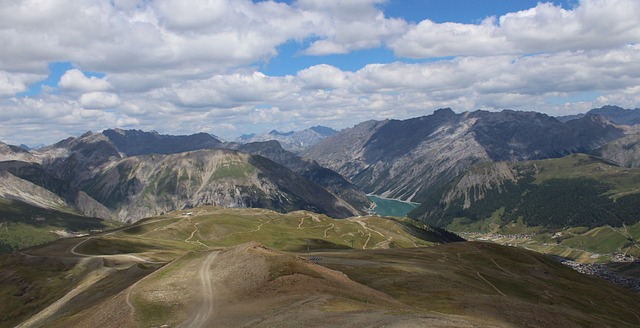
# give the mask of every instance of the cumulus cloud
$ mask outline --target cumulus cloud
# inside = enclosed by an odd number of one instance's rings
[[[409,26],[405,20],[385,17],[384,13],[374,5],[388,2],[379,0],[366,0],[342,1],[330,0],[326,1],[318,0],[299,0],[296,4],[301,8],[320,16],[320,19],[312,20],[317,27],[315,34],[321,37],[315,41],[304,51],[305,54],[312,55],[344,54],[351,51],[378,47],[387,41],[406,32]]]
[[[447,23],[438,24],[425,20],[414,26],[406,34],[388,43],[398,56],[414,58],[457,56],[482,56],[504,54],[517,54],[604,49],[638,43],[640,39],[640,2],[633,0],[581,0],[575,8],[568,10],[550,3],[540,3],[535,7],[527,10],[506,14],[497,19],[489,18],[478,24],[469,24]]]
[[[18,78],[14,75],[4,71],[0,71],[0,97],[13,95],[20,92],[25,91],[27,87],[26,87],[25,83]]]
[[[89,92],[81,95],[79,99],[79,103],[83,108],[88,109],[104,109],[116,107],[120,104],[120,99],[116,94],[105,92]]]
[[[104,91],[108,90],[112,88],[111,84],[103,78],[98,78],[94,76],[88,77],[83,74],[80,70],[76,69],[72,69],[65,72],[65,73],[60,79],[58,86],[63,89],[73,90],[86,92],[93,91]]]
[[[414,23],[384,15],[385,0],[300,0],[292,2],[237,0],[202,0],[194,1],[164,0],[29,0],[4,2],[0,10],[0,42],[3,46],[0,61],[0,140],[11,141],[18,135],[49,143],[75,133],[118,126],[181,134],[203,131],[233,139],[233,134],[254,132],[255,126],[294,129],[320,124],[343,128],[368,119],[405,118],[429,114],[436,108],[447,107],[460,110],[507,108],[544,111],[556,114],[571,113],[610,103],[634,108],[639,106],[640,65],[640,2],[633,0],[580,0],[570,9],[543,2],[527,10],[487,18],[476,24],[422,22]],[[282,76],[269,76],[258,69],[267,66],[285,43],[298,45],[298,57],[350,53],[358,50],[385,47],[394,52],[397,62],[371,63],[354,71],[319,63]],[[28,97],[16,97],[31,85],[47,78],[50,62],[71,62],[74,68],[64,73],[57,86],[58,90]],[[567,99],[585,93],[597,98],[566,104],[549,103],[548,99]],[[83,71],[102,72],[106,77],[86,76]],[[423,62],[407,59],[437,58]]]
[[[313,66],[298,72],[297,77],[303,84],[303,88],[318,89],[348,88],[350,83],[347,79],[348,74],[333,66],[324,64]]]

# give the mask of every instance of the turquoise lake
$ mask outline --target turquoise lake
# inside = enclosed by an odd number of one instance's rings
[[[416,208],[420,204],[414,203],[410,203],[394,200],[389,199],[385,199],[372,195],[367,197],[377,205],[373,211],[376,214],[383,216],[390,216],[403,217],[407,215],[410,211]]]

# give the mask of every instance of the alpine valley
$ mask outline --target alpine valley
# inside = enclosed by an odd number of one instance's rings
[[[436,110],[433,114],[404,120],[367,121],[339,132],[321,125],[297,132],[247,135],[228,143],[206,133],[178,136],[135,130],[109,129],[70,138],[36,149],[0,143],[0,327],[298,327],[302,326],[475,327],[636,327],[640,325],[640,149],[640,110],[607,106],[579,115],[555,118],[542,113],[507,110],[457,113],[448,108]],[[401,217],[376,215],[376,202],[402,202],[410,212]]]

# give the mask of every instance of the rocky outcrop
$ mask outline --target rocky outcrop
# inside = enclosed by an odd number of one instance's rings
[[[11,161],[13,160],[29,162],[36,162],[39,160],[35,156],[28,151],[18,146],[10,145],[0,142],[0,161]]]

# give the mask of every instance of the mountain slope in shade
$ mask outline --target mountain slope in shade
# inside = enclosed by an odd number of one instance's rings
[[[298,153],[314,145],[320,141],[337,133],[338,132],[326,126],[315,126],[301,131],[292,131],[284,133],[274,130],[265,134],[255,135],[257,134],[244,135],[238,138],[235,142],[244,143],[260,142],[271,141],[278,141],[285,150]]]
[[[202,205],[212,205],[228,207],[255,207],[272,209],[283,212],[304,209],[342,218],[360,213],[342,199],[338,198],[321,187],[280,165],[263,157],[246,154],[230,150],[216,149],[218,150],[205,150],[169,155],[145,155],[126,158],[106,168],[82,189],[116,213],[118,219],[125,221],[136,221],[145,217],[156,215],[178,209],[189,208]]]
[[[132,156],[148,154],[171,154],[203,149],[217,148],[222,142],[207,133],[200,133],[180,136],[162,135],[154,131],[148,132],[137,130],[107,129],[102,132],[117,148],[121,152],[127,156]]]
[[[424,201],[430,193],[479,162],[502,161],[515,161],[559,157],[572,153],[589,151],[623,135],[623,131],[600,117],[589,115],[569,123],[563,123],[547,115],[534,112],[521,112],[506,110],[499,112],[480,111],[457,114],[449,109],[439,109],[431,115],[407,120],[371,121],[359,124],[319,143],[302,154],[317,161],[322,165],[334,170],[350,179],[366,192],[386,197],[419,202]]]

